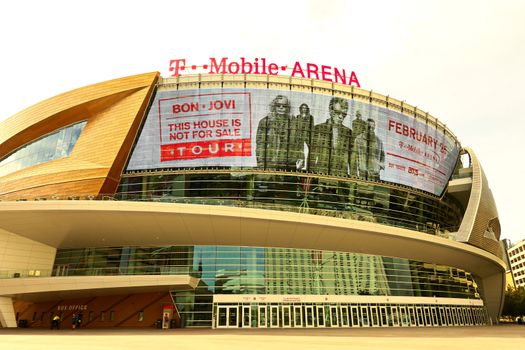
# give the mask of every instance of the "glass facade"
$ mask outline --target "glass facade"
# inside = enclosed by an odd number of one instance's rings
[[[189,275],[200,278],[200,283],[195,290],[173,292],[184,327],[213,326],[213,295],[292,295],[315,296],[396,296],[479,299],[478,286],[471,274],[461,269],[398,258],[328,251],[274,248],[219,246],[192,246],[128,247],[61,249],[57,251],[54,269],[56,275],[76,276],[93,275],[172,274]]]
[[[81,133],[87,122],[83,121],[78,123],[68,126],[53,132],[37,140],[23,146],[18,149],[5,158],[0,161],[0,177],[7,175],[14,172],[34,165],[69,156]]]
[[[233,206],[270,209],[297,212],[373,222],[451,238],[447,233],[457,231],[461,220],[461,205],[451,197],[442,198],[396,186],[351,180],[343,178],[280,174],[259,172],[216,170],[211,169],[205,172],[201,171],[162,172],[157,175],[127,174],[123,176],[116,197],[123,200],[152,201]]]

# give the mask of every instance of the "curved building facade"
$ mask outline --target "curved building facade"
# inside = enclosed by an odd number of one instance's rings
[[[502,305],[505,280],[499,240],[501,230],[495,203],[478,159],[470,148],[462,147],[453,132],[432,116],[399,100],[354,87],[315,80],[265,75],[200,75],[163,78],[157,73],[149,73],[87,86],[43,101],[4,121],[0,127],[0,291],[0,320],[3,326],[49,327],[51,318],[57,314],[63,322],[81,314],[83,327],[206,327],[211,328],[449,326],[485,325],[497,322]]]

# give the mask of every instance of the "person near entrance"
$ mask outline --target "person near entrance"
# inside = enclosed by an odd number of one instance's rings
[[[51,322],[51,330],[56,329],[58,330],[60,326],[60,316],[58,314],[54,314],[52,317]]]
[[[170,327],[170,317],[168,313],[166,311],[163,316],[162,328],[165,329],[169,329]]]
[[[71,323],[72,321],[72,329],[75,329],[77,325],[77,314],[75,313],[73,313]]]
[[[83,313],[81,312],[77,315],[76,324],[76,328],[80,328],[80,327],[82,323],[83,317]]]

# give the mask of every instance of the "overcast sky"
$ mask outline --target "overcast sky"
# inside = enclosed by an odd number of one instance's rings
[[[0,121],[42,100],[69,90],[105,80],[152,71],[168,76],[169,60],[182,57],[196,63],[205,63],[211,57],[265,57],[278,63],[310,62],[354,70],[363,88],[394,97],[427,111],[450,127],[464,146],[472,147],[481,161],[497,203],[504,237],[514,242],[525,238],[525,228],[520,219],[524,214],[525,189],[523,185],[525,138],[525,100],[523,96],[525,79],[525,1],[392,1],[217,1],[51,1],[16,1],[0,2],[0,63],[1,90]]]

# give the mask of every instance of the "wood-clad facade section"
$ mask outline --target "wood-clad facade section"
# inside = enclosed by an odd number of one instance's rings
[[[12,200],[72,196],[79,197],[112,194],[118,184],[122,170],[125,164],[158,79],[160,73],[154,72],[99,83],[62,94],[39,103],[17,114],[0,124],[0,158],[4,158],[18,148],[66,126],[82,121],[88,121],[69,156],[32,166],[7,175],[0,179],[0,198]]]

